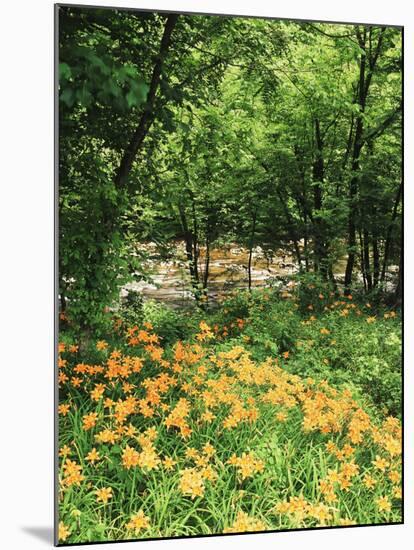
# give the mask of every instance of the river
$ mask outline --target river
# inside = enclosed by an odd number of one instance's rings
[[[145,270],[150,272],[151,281],[131,282],[122,289],[122,295],[126,295],[129,290],[138,291],[143,295],[144,299],[152,299],[166,303],[175,308],[190,306],[194,299],[192,294],[190,279],[183,242],[175,242],[172,248],[174,252],[168,260],[160,258],[155,243],[148,243],[140,246],[140,251],[146,253]],[[232,243],[219,248],[213,248],[210,252],[208,291],[209,302],[216,302],[219,298],[224,297],[235,289],[248,289],[248,250]],[[280,249],[270,259],[259,246],[253,250],[252,256],[251,275],[252,287],[263,287],[278,279],[283,280],[297,272],[297,267],[292,256],[288,253]],[[204,268],[205,251],[201,248],[199,262],[201,274]]]

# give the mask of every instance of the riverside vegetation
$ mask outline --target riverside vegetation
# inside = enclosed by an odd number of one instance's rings
[[[59,401],[58,539],[61,544],[72,543],[402,522],[402,318],[401,28],[209,16],[147,13],[137,11],[61,6],[59,12],[59,331],[58,369]],[[187,302],[170,307],[154,285],[149,300],[139,285],[152,283],[155,272],[175,263],[179,251]],[[225,277],[224,265],[231,268],[230,244],[238,254],[237,284],[220,293],[213,276]],[[255,253],[261,250],[260,289],[255,278]],[[285,267],[269,276],[276,257]],[[227,250],[224,264],[218,252]]]

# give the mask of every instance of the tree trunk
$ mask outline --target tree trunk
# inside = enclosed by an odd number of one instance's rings
[[[372,290],[372,279],[370,263],[369,237],[369,234],[366,228],[364,228],[363,235],[364,257],[364,267],[365,275],[367,283],[367,290],[370,291]]]
[[[156,63],[153,70],[150,86],[143,111],[141,117],[134,133],[124,153],[114,179],[115,183],[117,187],[125,187],[135,158],[154,120],[154,106],[156,95],[159,85],[163,64],[171,43],[171,36],[178,19],[178,14],[170,14],[167,18]]]
[[[366,292],[367,288],[367,282],[365,269],[364,252],[363,240],[361,232],[359,230],[359,234],[360,252],[360,261],[361,271],[363,279],[364,289]]]
[[[356,201],[358,193],[358,178],[356,174],[351,178],[350,187],[350,202],[348,218],[348,258],[345,272],[344,293],[345,295],[349,295],[352,282],[352,278],[355,259],[356,237],[356,224],[355,220],[356,206]],[[359,163],[357,159],[353,164],[353,170],[356,172],[359,168]]]
[[[61,292],[60,295],[60,309],[61,313],[64,313],[66,310],[67,303],[66,298],[63,292]]]
[[[257,210],[255,209],[252,216],[252,227],[249,245],[248,271],[248,290],[251,291],[251,285],[252,281],[251,272],[252,256],[252,252],[254,245],[254,241],[256,226],[256,222]]]
[[[181,204],[177,207],[179,208],[180,219],[183,231],[186,253],[186,257],[188,262],[188,266],[192,285],[195,291],[197,290],[198,286],[198,272],[194,269],[195,264],[193,252],[193,237],[192,233],[189,229],[187,219],[184,208]]]
[[[337,285],[333,271],[333,268],[331,263],[330,263],[328,268],[328,272],[329,278],[333,286],[334,291],[336,292],[337,290]]]
[[[400,254],[399,265],[398,279],[396,288],[395,293],[395,298],[396,304],[397,306],[401,305],[402,301],[403,287],[403,266],[404,262],[403,257],[403,243],[401,242]]]
[[[377,44],[375,49],[372,48],[372,27],[367,28],[363,28],[362,35],[358,26],[356,26],[356,33],[359,45],[362,51],[359,64],[358,97],[359,113],[356,118],[354,141],[352,153],[352,176],[350,181],[349,194],[350,199],[348,220],[348,258],[345,273],[345,283],[344,294],[349,295],[352,282],[353,269],[355,261],[356,229],[356,215],[360,165],[359,161],[362,148],[364,143],[363,136],[364,131],[363,120],[369,89],[379,55],[381,51],[383,41],[384,29],[381,29]],[[367,31],[369,48],[366,48],[367,36]]]
[[[203,282],[203,289],[205,290],[207,289],[209,273],[210,255],[210,241],[208,235],[206,238],[206,253],[205,264]]]
[[[326,242],[325,244],[324,223],[320,216],[320,212],[322,208],[322,186],[324,178],[324,170],[323,143],[320,126],[320,122],[317,118],[315,121],[315,136],[316,150],[313,165],[313,181],[314,213],[313,217],[314,229],[313,233],[314,243],[314,265],[315,271],[319,271],[324,278],[327,278],[328,272]]]
[[[303,253],[304,251],[305,267],[305,271],[308,272],[309,272],[309,265],[308,246],[308,238],[307,233],[306,231],[304,238],[304,248]]]
[[[374,235],[373,240],[373,287],[375,288],[377,287],[379,282],[380,268],[380,258],[379,253],[378,240],[377,235]]]
[[[360,109],[360,113],[356,119],[354,141],[352,153],[352,176],[350,181],[349,192],[348,235],[348,258],[345,272],[344,293],[349,296],[352,282],[352,278],[355,259],[356,235],[356,201],[358,193],[358,173],[360,169],[359,159],[362,147],[363,125],[362,113],[365,111],[366,97],[366,54],[362,53],[360,59],[360,65],[358,89],[358,104]],[[365,34],[363,39],[358,35],[360,46],[365,52]]]
[[[298,205],[298,211],[302,210],[303,217],[304,231],[303,240],[304,238],[304,248],[303,253],[305,264],[305,271],[309,272],[310,268],[309,261],[309,222],[313,223],[312,213],[309,207],[307,197],[307,188],[305,180],[305,172],[303,160],[303,154],[298,146],[295,146],[294,151],[300,174],[301,190],[297,194],[295,198]]]
[[[402,181],[401,181],[398,189],[393,208],[391,220],[387,230],[386,240],[385,242],[383,262],[380,281],[382,285],[385,279],[385,275],[388,263],[390,248],[392,240],[392,234],[395,221],[397,217],[398,209],[402,194]]]
[[[302,271],[302,257],[300,252],[299,243],[297,232],[295,226],[294,220],[293,220],[291,215],[287,204],[280,189],[278,187],[277,193],[285,214],[289,233],[289,237],[293,244],[298,264],[299,270]]]
[[[195,201],[194,195],[191,190],[190,193],[192,206],[193,228],[193,247],[194,269],[194,273],[196,282],[199,283],[200,280],[198,263],[199,257],[199,252],[198,231],[198,227],[196,214]]]

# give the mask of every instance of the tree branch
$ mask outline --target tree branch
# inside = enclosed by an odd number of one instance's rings
[[[366,142],[376,138],[380,136],[396,119],[401,110],[403,106],[399,105],[396,110],[386,116],[376,127],[366,131],[365,135],[363,137],[363,141]]]
[[[154,119],[154,115],[153,111],[156,93],[159,85],[164,60],[170,46],[172,32],[178,20],[178,14],[170,14],[167,18],[160,46],[159,53],[153,71],[150,86],[142,115],[130,142],[125,151],[114,179],[116,187],[121,187],[125,186],[135,158]]]

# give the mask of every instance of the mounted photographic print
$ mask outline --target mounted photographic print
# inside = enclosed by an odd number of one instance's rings
[[[58,338],[56,344],[56,541],[59,545],[402,523],[402,214],[403,192],[402,155],[402,28],[361,23],[337,23],[238,16],[158,12],[61,4],[56,6],[56,104],[57,302]]]

